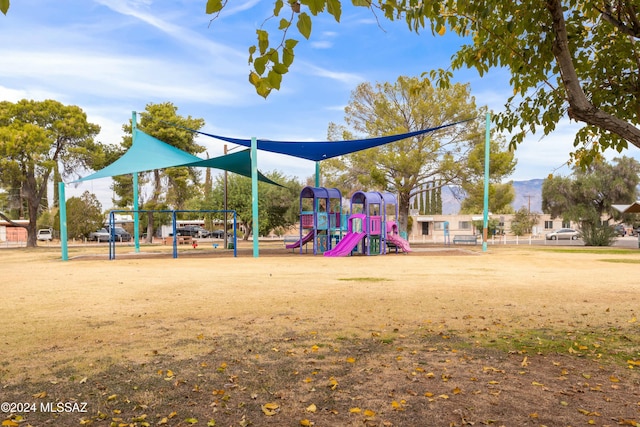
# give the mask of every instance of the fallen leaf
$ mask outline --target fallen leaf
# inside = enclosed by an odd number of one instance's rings
[[[317,408],[315,404],[310,404],[306,409],[307,412],[315,413],[317,410]]]
[[[350,408],[349,411],[351,413],[360,413],[361,411],[361,409],[357,407],[352,407],[354,408]]]
[[[364,415],[369,418],[375,417],[376,413],[373,411],[368,409],[364,411]]]
[[[279,405],[275,403],[267,403],[261,406],[262,410],[265,415],[270,416],[276,415],[279,410]]]
[[[311,421],[307,419],[304,419],[300,421],[300,425],[305,427],[309,427],[314,425]]]
[[[47,396],[47,392],[45,391],[43,391],[32,395],[32,397],[36,398],[41,399],[45,398]]]
[[[355,358],[351,357],[349,357],[345,360],[349,363],[355,363]]]
[[[338,382],[334,377],[330,377],[329,380],[329,385],[332,390],[335,390],[338,386]]]

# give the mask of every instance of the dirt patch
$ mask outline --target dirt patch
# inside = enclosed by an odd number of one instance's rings
[[[487,254],[473,248],[426,250],[404,255],[331,259],[296,254],[274,247],[257,258],[198,253],[177,258],[141,258],[60,262],[53,251],[2,251],[0,379],[0,401],[13,402],[16,411],[4,411],[4,420],[21,425],[196,425],[435,426],[495,425],[513,426],[640,425],[640,330],[637,320],[640,285],[633,282],[638,251],[571,251],[566,253],[528,248],[491,248]]]

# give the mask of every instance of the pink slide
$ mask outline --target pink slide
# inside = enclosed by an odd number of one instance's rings
[[[308,233],[300,240],[296,242],[286,245],[287,250],[288,249],[292,249],[297,248],[307,243],[313,239],[313,230]]]
[[[411,252],[411,248],[410,247],[409,242],[402,238],[398,235],[394,234],[387,234],[387,242],[391,243],[398,247],[399,248],[404,252]]]
[[[335,248],[324,252],[324,256],[332,257],[345,256],[349,254],[366,235],[363,231],[358,233],[347,233],[338,244]]]

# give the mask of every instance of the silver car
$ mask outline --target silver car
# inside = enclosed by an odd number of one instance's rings
[[[551,232],[546,234],[546,240],[558,240],[563,239],[572,240],[576,240],[580,237],[580,233],[574,229],[566,228],[560,228],[562,229],[555,230]]]

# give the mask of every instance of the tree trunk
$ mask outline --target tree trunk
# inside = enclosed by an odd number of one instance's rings
[[[406,231],[409,235],[411,231],[407,229],[408,225],[408,220],[410,204],[410,193],[399,192],[398,209],[398,225],[400,231]]]
[[[146,243],[152,243],[153,239],[154,229],[154,216],[153,212],[148,212],[147,215],[148,218],[147,231]]]

